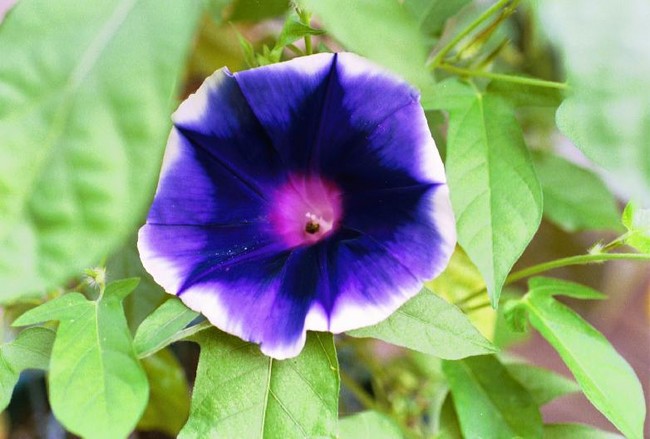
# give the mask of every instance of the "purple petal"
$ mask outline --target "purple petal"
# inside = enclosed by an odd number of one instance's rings
[[[250,109],[232,75],[226,70],[219,70],[204,82],[200,88],[183,103],[173,116],[174,126],[168,142],[160,182],[148,219],[149,223],[170,224],[226,224],[257,220],[259,216],[264,214],[264,206],[268,201],[267,188],[282,178],[284,170],[265,132]]]
[[[420,290],[422,283],[443,271],[455,244],[455,230],[442,163],[429,132],[416,92],[400,79],[353,54],[322,54],[234,74],[224,71],[215,72],[174,114],[174,123],[156,196],[145,226],[140,231],[138,243],[144,266],[167,291],[178,296],[190,307],[204,314],[217,328],[261,345],[262,352],[277,358],[296,356],[304,345],[306,330],[341,332],[379,322]]]

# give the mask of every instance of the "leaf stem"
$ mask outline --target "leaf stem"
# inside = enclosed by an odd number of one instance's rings
[[[431,70],[433,70],[439,66],[444,58],[459,42],[483,23],[504,6],[512,0],[500,0],[485,11],[464,29],[448,42],[431,60],[426,66]]]
[[[454,66],[446,63],[443,63],[435,67],[461,76],[467,76],[482,77],[495,80],[533,86],[539,87],[552,88],[564,90],[568,89],[570,87],[565,83],[557,82],[519,76],[495,73],[478,70],[472,70]]]
[[[175,342],[182,340],[191,336],[199,332],[212,327],[212,325],[209,321],[205,320],[197,324],[186,328],[182,330],[177,332],[155,346],[146,351],[138,353],[138,358],[142,359],[152,355],[170,345]]]
[[[522,279],[554,269],[568,266],[598,263],[613,260],[649,261],[650,261],[650,254],[620,253],[601,253],[599,254],[594,254],[580,255],[563,258],[539,264],[511,273],[506,279],[506,285]]]
[[[621,246],[625,244],[626,240],[630,237],[630,232],[627,232],[608,243],[603,246],[600,250],[602,253],[608,252]]]
[[[303,10],[298,10],[298,14],[301,22],[305,25],[310,26],[311,17],[311,13]],[[311,35],[307,34],[304,36],[305,46],[305,55],[311,55],[313,52],[312,43],[312,39]]]
[[[490,301],[486,301],[476,305],[463,309],[463,312],[467,313],[471,313],[475,311],[478,311],[482,309],[487,308],[491,306],[491,302]]]
[[[474,299],[483,295],[487,293],[487,289],[484,287],[480,288],[482,289],[477,290],[462,298],[454,302],[454,306],[455,305],[462,308],[462,306],[470,302]]]

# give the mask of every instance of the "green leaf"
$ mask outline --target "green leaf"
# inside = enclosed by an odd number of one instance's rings
[[[548,219],[566,231],[571,232],[596,229],[609,229],[616,230],[620,229],[619,212],[615,200],[607,188],[595,174],[588,170],[580,167],[552,154],[536,154],[533,156],[536,171],[543,189],[544,201],[544,213]]]
[[[372,326],[347,332],[347,334],[356,337],[370,337],[375,338],[424,353],[447,359],[457,359],[475,355],[481,355],[496,351],[491,343],[485,339],[458,308],[424,288],[420,293],[410,300],[384,321]]]
[[[437,86],[437,105],[450,113],[446,165],[452,203],[456,217],[458,241],[484,277],[493,306],[497,306],[502,287],[509,272],[532,238],[540,224],[542,212],[542,192],[520,127],[510,107],[501,99],[488,94],[483,94],[468,84],[453,80],[447,80]]]
[[[20,332],[14,341],[0,345],[0,412],[4,411],[10,401],[15,386],[18,381],[20,373],[26,369],[39,369],[48,370],[50,355],[55,336],[55,332],[49,329],[40,327],[35,327],[26,329]]]
[[[622,432],[631,439],[642,438],[645,415],[645,402],[642,389],[638,379],[629,365],[611,345],[605,337],[573,311],[552,298],[548,293],[533,289],[525,297],[523,302],[528,310],[530,322],[555,349],[573,374],[585,394],[595,407],[599,410]]]
[[[540,2],[542,23],[547,34],[561,49],[569,83],[573,93],[558,110],[556,117],[558,128],[576,144],[586,155],[609,171],[607,181],[625,197],[635,199],[650,207],[650,157],[647,140],[650,136],[650,45],[645,43],[650,40],[650,29],[647,25],[647,18],[650,14],[650,4],[645,0],[628,0],[624,2],[606,2],[595,7],[591,0],[579,0],[568,2],[561,0],[545,0]],[[617,32],[602,32],[616,22]]]
[[[417,21],[422,32],[426,34],[438,37],[442,33],[445,24],[447,20],[457,14],[461,9],[473,0],[407,0],[403,3]]]
[[[403,436],[399,427],[392,419],[378,412],[372,411],[366,411],[354,415],[343,418],[340,422],[340,433],[338,437],[341,439],[357,439],[361,438],[384,439],[402,439]]]
[[[263,437],[301,438],[308,437],[336,437],[338,412],[339,374],[335,348],[331,334],[309,333],[305,347],[297,358],[279,361],[262,355],[258,347],[212,328],[200,333],[193,339],[200,344],[201,349],[189,420],[180,433],[179,438],[230,437],[234,438]]]
[[[399,2],[392,0],[358,0],[354,1],[344,0],[300,0],[306,9],[316,14],[321,18],[326,30],[350,50],[367,57],[400,75],[422,90],[423,94],[433,86],[433,80],[425,68],[425,64],[427,53],[423,38],[418,29],[418,23]]]
[[[457,414],[454,408],[453,398],[449,394],[442,405],[439,421],[439,428],[435,439],[463,439]]]
[[[576,283],[559,279],[539,276],[530,279],[528,283],[531,294],[540,295],[557,296],[557,295],[585,300],[601,300],[606,298],[607,296],[589,287]]]
[[[623,225],[627,228],[628,232],[625,242],[639,251],[645,253],[650,253],[650,209],[638,209],[634,202],[629,202],[624,211],[622,217]]]
[[[145,411],[137,426],[138,430],[151,431],[161,431],[175,438],[188,418],[190,406],[190,391],[184,371],[181,365],[170,350],[166,349],[142,360],[142,364],[147,375],[150,387],[149,402]]]
[[[576,424],[550,424],[544,426],[544,439],[624,439],[621,435],[597,429],[591,426]]]
[[[424,284],[438,295],[451,303],[462,303],[462,307],[473,308],[484,304],[488,296],[482,276],[465,252],[457,246],[445,270],[433,280]],[[490,341],[495,334],[495,326],[497,318],[497,314],[493,308],[484,306],[476,309],[466,315],[472,324]]]
[[[527,331],[527,312],[525,307],[520,300],[512,300],[505,303],[502,307],[504,319],[510,329],[515,332],[521,333]]]
[[[0,282],[5,299],[55,286],[98,260],[128,235],[141,216],[154,188],[170,123],[170,113],[176,80],[183,71],[183,62],[200,8],[200,3],[195,1],[171,2],[163,8],[156,0],[115,0],[100,2],[25,0],[16,5],[3,23],[0,44],[3,61],[0,65],[0,131],[2,135],[0,154]],[[30,34],[29,51],[24,36]]]
[[[275,45],[275,49],[282,48],[292,43],[309,35],[321,35],[325,33],[323,30],[315,29],[293,18],[288,18],[286,21]]]
[[[290,4],[289,0],[235,0],[233,3],[232,10],[229,19],[233,21],[258,21],[284,14],[289,8]]]
[[[245,61],[247,65],[251,68],[259,66],[259,64],[256,57],[255,50],[251,42],[250,42],[242,35],[237,31],[236,32],[237,38]]]
[[[178,299],[174,297],[171,297],[159,307],[147,318],[143,322],[139,327],[134,339],[134,347],[139,356],[145,357],[150,353],[156,352],[166,345],[168,340],[179,331],[183,329],[191,322],[198,317],[198,313],[188,308]]]
[[[70,293],[42,305],[27,312],[13,323],[18,326],[53,320],[60,321],[52,351],[48,381],[49,389],[49,398],[54,414],[67,430],[83,437],[111,439],[125,437],[133,430],[147,403],[149,389],[146,374],[136,358],[121,302],[137,285],[137,279],[128,279],[108,284],[98,301],[90,301],[78,293]]]
[[[526,84],[521,84],[503,81],[491,81],[488,85],[487,89],[488,93],[501,97],[506,100],[515,107],[548,107],[557,108],[561,103],[563,99],[563,94],[561,90],[556,88],[534,86]]]
[[[511,377],[504,366],[493,356],[479,356],[457,361],[443,361],[443,370],[447,377],[464,437],[471,438],[512,438],[516,437],[529,438],[542,438],[542,421],[540,412],[532,397],[521,384]]]
[[[507,363],[505,366],[509,374],[523,386],[530,394],[534,401],[539,407],[559,397],[569,394],[579,392],[580,388],[576,382],[553,372],[542,368],[523,363]]]

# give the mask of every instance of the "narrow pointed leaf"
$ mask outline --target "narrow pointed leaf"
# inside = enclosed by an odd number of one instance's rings
[[[534,235],[541,221],[542,209],[542,192],[520,127],[511,108],[500,98],[487,94],[482,94],[467,84],[454,80],[448,80],[438,86],[437,98],[439,107],[450,113],[446,166],[452,203],[456,217],[459,242],[484,277],[492,303],[496,307],[505,278]]]
[[[155,352],[163,347],[170,337],[183,329],[200,314],[188,308],[177,298],[171,297],[153,312],[150,316],[146,318],[138,328],[134,340],[134,344],[137,354],[143,356],[149,352]]]
[[[581,284],[560,279],[539,276],[530,279],[528,283],[530,289],[535,295],[562,296],[586,300],[604,300],[607,296],[591,288]]]
[[[538,407],[531,396],[521,384],[509,375],[506,368],[493,356],[480,356],[457,361],[443,361],[443,370],[448,380],[463,435],[468,438],[512,438],[516,437],[529,438],[542,438],[542,419]]]
[[[109,283],[99,301],[90,301],[77,293],[68,294],[25,313],[16,323],[23,325],[48,320],[60,321],[52,350],[48,380],[49,388],[49,398],[54,414],[67,430],[83,437],[114,439],[127,437],[134,428],[146,405],[149,391],[146,375],[135,355],[130,332],[127,325],[122,306],[122,298],[137,286],[137,278]]]
[[[0,155],[0,283],[3,287],[0,296],[9,299],[53,287],[98,260],[124,239],[140,219],[155,184],[169,127],[174,90],[200,9],[199,1],[168,2],[162,7],[156,0],[110,0],[99,2],[24,0],[17,4],[3,22],[0,34],[0,52],[3,60],[0,64],[0,131],[3,135]],[[26,34],[30,36],[28,51],[25,47]]]
[[[282,48],[308,35],[321,35],[325,33],[323,30],[315,29],[293,18],[289,18],[285,23],[276,43],[275,48]]]
[[[201,346],[201,351],[193,393],[189,420],[178,436],[183,439],[212,437],[243,438],[281,437],[286,438],[322,437],[335,438],[337,431],[339,381],[336,353],[331,334],[309,333],[305,347],[299,357],[280,361],[262,355],[257,346],[213,329],[202,332],[193,338]]]
[[[528,310],[530,322],[555,349],[571,371],[587,397],[625,436],[634,439],[643,437],[643,428],[646,410],[642,388],[633,370],[625,360],[611,345],[604,336],[573,311],[544,293],[540,294],[533,290],[522,300]]]
[[[475,355],[482,355],[490,353],[496,350],[489,341],[485,339],[464,314],[457,307],[425,289],[401,307],[387,319],[375,325],[348,332],[352,337],[371,337],[428,354],[447,359],[457,359]]]

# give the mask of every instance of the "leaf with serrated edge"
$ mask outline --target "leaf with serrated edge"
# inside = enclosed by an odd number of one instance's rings
[[[31,310],[22,315],[14,324],[23,325],[52,320],[60,321],[51,356],[49,378],[49,399],[55,416],[68,430],[83,437],[114,439],[126,437],[134,428],[146,405],[149,391],[147,378],[135,355],[130,332],[127,325],[121,302],[137,285],[137,279],[127,279],[108,284],[98,301],[90,301],[78,293],[67,294]]]
[[[457,361],[443,361],[443,370],[447,378],[464,437],[471,438],[510,438],[519,437],[532,439],[542,437],[542,419],[539,410],[532,397],[521,384],[509,375],[505,367],[493,356],[480,356]]]
[[[332,334],[308,332],[306,345],[298,357],[280,361],[264,356],[257,346],[211,328],[196,335],[193,340],[199,343],[201,350],[192,399],[189,420],[178,436],[182,439],[216,437],[234,438],[265,437],[294,438],[317,437],[336,437],[337,428],[339,383],[338,364]]]
[[[40,327],[26,328],[18,334],[15,340],[0,346],[0,412],[6,408],[10,401],[15,386],[18,381],[20,373],[26,369],[40,369],[47,370],[49,363],[50,355],[55,336],[55,332],[49,329]]]
[[[183,329],[200,314],[188,308],[178,299],[171,297],[154,311],[150,316],[146,318],[138,328],[134,340],[134,345],[138,355],[142,355],[148,352],[154,351],[162,347],[167,340],[176,333]]]
[[[509,272],[532,238],[540,224],[542,213],[542,192],[520,127],[511,108],[500,98],[480,93],[470,85],[454,80],[446,80],[437,87],[437,105],[450,113],[446,166],[452,204],[456,217],[458,241],[484,277],[493,306],[497,305],[502,287]]]
[[[618,429],[631,439],[641,439],[643,435],[643,427],[646,409],[642,388],[633,370],[625,360],[611,345],[604,336],[569,308],[555,300],[546,293],[538,294],[533,290],[521,301],[527,308],[530,322],[555,349],[571,371],[587,397],[597,409],[601,411]]]
[[[98,2],[23,0],[7,16],[0,33],[0,52],[3,60],[0,64],[0,131],[2,135],[0,154],[0,295],[6,300],[56,286],[102,257],[123,240],[140,219],[154,189],[169,127],[176,80],[183,71],[183,62],[201,6],[198,1],[166,2],[163,8],[157,0],[109,0]],[[28,51],[25,45],[25,35],[30,35]]]
[[[482,355],[494,352],[496,350],[489,341],[485,339],[462,312],[455,306],[447,302],[427,289],[423,289],[420,293],[410,300],[384,321],[372,326],[347,332],[347,334],[356,337],[373,337],[397,345],[405,347],[424,353],[447,359],[457,359],[475,355]]]

